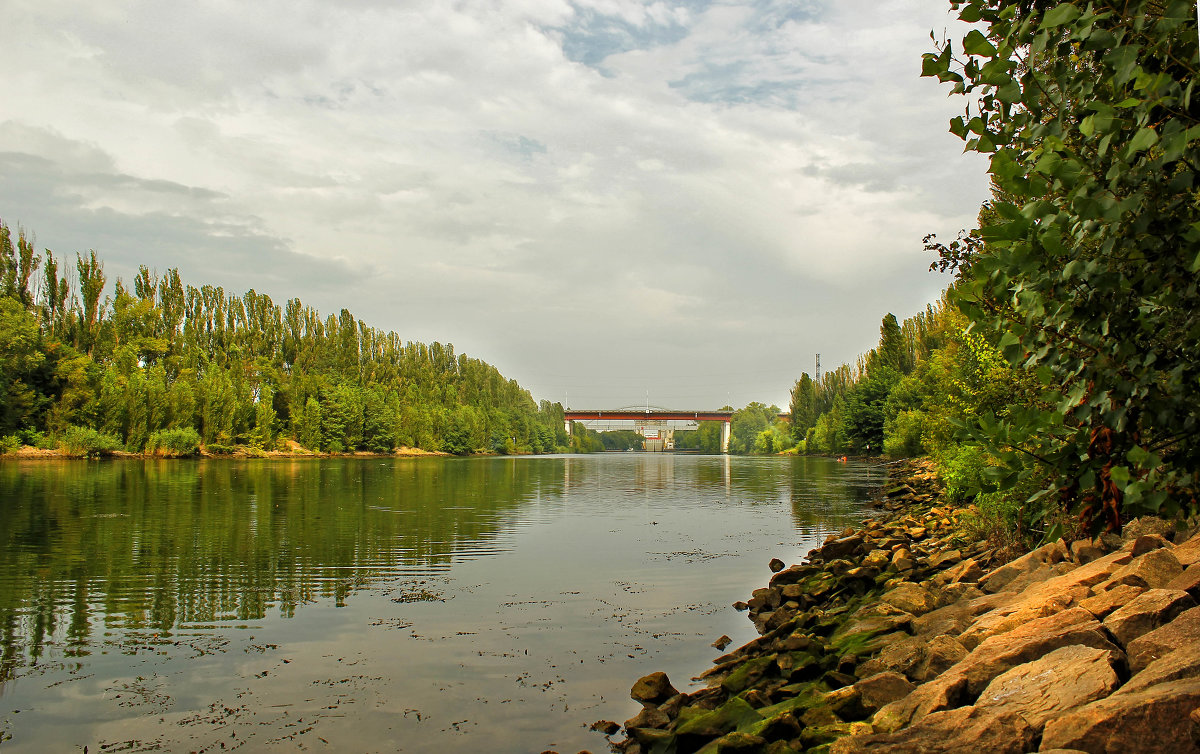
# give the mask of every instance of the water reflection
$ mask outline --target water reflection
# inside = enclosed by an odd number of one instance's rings
[[[163,748],[195,747],[192,730],[104,698],[153,673],[162,699],[183,721],[224,693],[243,672],[238,659],[277,645],[303,663],[271,665],[271,676],[254,676],[259,702],[240,714],[264,716],[316,681],[341,681],[335,666],[351,641],[374,669],[372,692],[394,706],[403,700],[451,726],[464,716],[502,726],[520,716],[533,731],[554,731],[561,749],[602,747],[579,729],[578,712],[625,719],[603,699],[637,675],[644,657],[657,652],[656,668],[693,672],[710,658],[713,637],[752,628],[727,606],[761,583],[768,554],[802,553],[806,542],[859,521],[865,493],[882,479],[882,470],[821,460],[623,453],[589,457],[224,461],[0,462],[0,693],[21,716],[0,716],[0,729],[25,732],[10,745],[78,744],[103,739],[108,723]],[[366,709],[344,719],[343,744],[355,749],[383,748],[396,719],[374,719]],[[408,750],[444,751],[443,732],[406,720]],[[464,675],[465,659],[486,657],[505,666],[474,675],[442,703],[446,679]],[[502,746],[494,729],[479,739],[495,751],[528,751],[530,741],[515,728]],[[69,726],[53,722],[85,689],[95,697]],[[486,699],[511,699],[515,703],[488,713]],[[271,726],[246,720],[246,734]],[[548,700],[546,683],[564,691]],[[437,601],[424,602],[423,582]]]
[[[502,546],[495,541],[516,508],[535,496],[556,494],[563,482],[552,466],[524,463],[499,464],[418,460],[402,462],[352,461],[217,462],[5,463],[0,468],[0,622],[4,645],[0,684],[24,665],[38,661],[45,640],[61,631],[68,655],[85,655],[92,631],[103,629],[153,629],[160,632],[223,621],[243,622],[261,618],[274,607],[290,618],[299,605],[326,597],[340,606],[354,590],[385,574],[425,573],[446,568],[456,553],[485,554]]]

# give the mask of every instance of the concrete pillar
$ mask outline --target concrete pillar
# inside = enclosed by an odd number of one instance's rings
[[[573,425],[573,420],[565,420],[564,425],[565,430],[569,437],[572,435]]]
[[[726,421],[722,423],[721,446],[721,453],[729,453],[729,445],[731,430],[731,421]]]

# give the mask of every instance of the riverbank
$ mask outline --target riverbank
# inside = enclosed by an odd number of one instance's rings
[[[324,453],[309,450],[294,442],[290,442],[287,449],[266,451],[238,446],[217,453],[202,446],[197,454],[188,456],[168,456],[172,458],[201,458],[212,459],[235,458],[297,459],[306,458],[379,458],[410,457],[447,457],[452,454],[439,451],[429,451],[418,448],[400,447],[389,453],[375,453],[362,451],[350,453]],[[60,448],[51,449],[23,446],[15,450],[0,455],[0,459],[40,460],[83,460],[83,456],[72,454]],[[169,457],[153,454],[133,453],[117,450],[105,454],[113,458],[140,459],[152,459]]]
[[[626,737],[613,746],[626,754],[685,754],[689,752],[852,753],[867,751],[916,752],[1142,751],[1149,752],[1195,751],[1200,735],[1200,544],[1195,524],[1182,531],[1159,519],[1139,519],[1125,526],[1125,534],[1069,543],[1059,540],[1015,558],[968,534],[971,510],[946,507],[933,470],[918,461],[895,466],[876,516],[829,539],[797,566],[771,561],[771,581],[742,604],[761,636],[713,661],[715,666],[699,675],[707,687],[682,695],[662,672],[644,676],[630,694],[644,709],[622,725]]]

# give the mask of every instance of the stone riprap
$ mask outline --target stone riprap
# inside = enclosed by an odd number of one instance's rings
[[[927,464],[916,460],[897,467],[879,502],[880,514],[829,539],[798,565],[772,562],[770,583],[734,607],[747,610],[761,636],[719,658],[699,678],[706,687],[680,694],[661,673],[641,679],[632,692],[644,709],[624,724],[625,738],[612,746],[625,754],[811,753],[996,751],[1200,752],[1200,611],[1196,569],[1200,564],[1200,542],[1195,523],[1142,519],[1127,525],[1124,538],[1111,535],[1073,542],[1056,541],[1013,559],[966,535],[961,519],[972,511],[943,504],[937,478]]]

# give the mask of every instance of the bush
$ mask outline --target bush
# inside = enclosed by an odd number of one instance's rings
[[[60,439],[59,446],[66,455],[73,457],[95,457],[108,456],[123,447],[120,440],[116,437],[88,427],[70,426]]]
[[[160,430],[152,433],[147,440],[145,455],[170,458],[193,456],[199,453],[200,437],[197,431],[192,427],[178,429]]]
[[[940,476],[946,485],[946,496],[952,503],[970,503],[981,490],[983,479],[983,471],[987,464],[987,455],[979,446],[951,445],[944,449],[937,461]]]
[[[232,455],[236,450],[236,448],[227,445],[212,443],[205,446],[205,451],[212,455]]]
[[[0,455],[14,452],[20,449],[22,445],[20,437],[16,434],[0,437]]]

